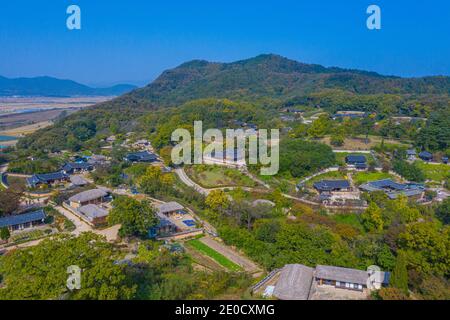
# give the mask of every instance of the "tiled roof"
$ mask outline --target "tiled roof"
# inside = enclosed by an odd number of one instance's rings
[[[0,228],[3,227],[7,227],[22,224],[41,220],[45,218],[45,214],[43,210],[41,209],[36,211],[17,215],[13,215],[1,218],[0,219]]]
[[[346,162],[351,164],[360,163],[366,163],[366,157],[363,155],[348,155],[346,158]]]
[[[126,155],[126,159],[129,161],[144,162],[150,162],[155,161],[157,160],[157,156],[154,154],[147,151],[142,151],[140,152],[130,153]]]
[[[56,181],[60,180],[67,179],[70,177],[64,173],[60,171],[60,172],[49,173],[45,174],[36,174],[29,178],[27,178],[27,183],[32,186],[37,184],[40,183],[47,183],[51,181]]]
[[[72,163],[66,163],[63,167],[62,169],[66,171],[75,170],[87,170],[92,169],[92,164],[86,163],[85,162],[79,163],[76,162]]]
[[[346,189],[350,187],[350,185],[349,181],[345,180],[321,180],[321,181],[314,183],[314,187],[318,190],[323,191],[329,191],[341,189]]]

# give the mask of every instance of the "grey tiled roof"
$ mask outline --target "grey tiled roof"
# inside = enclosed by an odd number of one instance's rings
[[[13,215],[1,218],[0,219],[0,228],[3,227],[7,227],[22,224],[41,220],[45,218],[45,214],[43,210],[41,209],[36,211],[17,215]]]
[[[322,191],[330,191],[340,189],[346,189],[350,187],[350,185],[349,181],[345,180],[321,180],[321,181],[314,183],[314,187],[319,190]]]
[[[35,185],[39,183],[47,183],[51,181],[56,181],[66,179],[70,178],[69,177],[69,176],[62,172],[53,172],[55,173],[37,174],[36,174],[29,178],[27,178],[27,184],[31,186]]]
[[[366,163],[366,157],[363,155],[348,155],[346,158],[346,162],[349,163],[353,164],[358,163]]]

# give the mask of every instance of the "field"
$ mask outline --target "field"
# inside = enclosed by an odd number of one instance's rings
[[[30,113],[34,111],[45,111],[57,109],[83,108],[112,99],[112,97],[0,97],[0,115],[21,114]]]
[[[229,168],[220,166],[202,165],[192,166],[186,168],[186,172],[194,181],[200,185],[205,188],[211,188],[220,187],[235,186],[252,187],[256,185],[254,181],[247,176],[243,174],[236,169]]]
[[[358,185],[371,181],[385,179],[391,179],[396,180],[395,177],[388,173],[382,172],[370,172],[364,171],[366,172],[358,172],[353,175],[353,179],[355,184]]]
[[[22,136],[33,132],[50,124],[55,119],[62,115],[68,115],[79,110],[110,99],[112,97],[87,97],[65,98],[46,97],[20,98],[5,97],[0,99],[0,135]]]
[[[331,216],[333,220],[337,222],[338,223],[346,224],[351,226],[357,229],[362,232],[364,231],[364,227],[362,226],[360,216],[357,214],[352,213],[349,213],[345,214],[336,214]]]
[[[0,135],[19,137],[29,134],[30,134],[38,130],[49,126],[53,124],[53,122],[51,121],[41,121],[43,122],[39,122],[14,128],[7,129],[2,131],[0,131]]]
[[[41,238],[48,235],[52,233],[52,229],[37,229],[29,231],[24,231],[17,233],[13,234],[10,239],[10,243],[12,243],[17,244],[34,240]]]
[[[443,181],[449,178],[450,178],[450,166],[445,164],[432,164],[426,163],[422,161],[416,161],[415,164],[422,169],[425,175],[426,179],[436,181]]]
[[[193,248],[205,255],[211,258],[218,263],[224,267],[231,271],[242,271],[242,268],[228,259],[224,256],[205,244],[200,241],[196,239],[197,240],[191,240],[187,242],[187,246],[188,245]]]

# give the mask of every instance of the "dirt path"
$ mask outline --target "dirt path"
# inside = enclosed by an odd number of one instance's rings
[[[63,215],[72,222],[73,222],[75,226],[75,230],[70,233],[77,236],[84,232],[88,232],[90,231],[99,235],[106,237],[107,241],[114,241],[118,239],[118,231],[121,226],[119,225],[115,225],[111,227],[105,229],[97,230],[99,229],[94,229],[88,224],[71,212],[63,207],[58,206],[54,208],[59,211]]]
[[[254,277],[259,277],[262,273],[262,269],[253,262],[246,257],[227,246],[215,240],[210,237],[204,237],[200,239],[201,242],[215,250],[230,260],[243,268],[247,272],[253,274]]]

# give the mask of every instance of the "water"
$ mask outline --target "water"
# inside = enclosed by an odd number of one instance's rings
[[[10,141],[15,140],[18,138],[11,136],[4,136],[0,135],[0,141]]]
[[[4,136],[0,135],[0,142],[5,141],[12,141],[17,139],[16,137],[8,136]],[[0,145],[0,149],[8,148],[7,147],[7,146]]]

